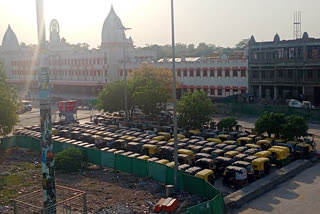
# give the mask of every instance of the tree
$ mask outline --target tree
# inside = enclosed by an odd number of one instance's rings
[[[219,122],[217,125],[219,130],[227,129],[228,130],[232,130],[237,124],[238,123],[236,117],[231,116],[226,118],[225,118],[220,121]]]
[[[303,117],[299,116],[291,115],[293,116],[287,116],[283,125],[282,130],[282,137],[287,138],[285,139],[292,140],[297,139],[308,135],[308,127],[307,123]]]
[[[243,39],[236,44],[235,46],[237,50],[242,50],[248,47],[249,42],[249,38],[245,38],[247,39]]]
[[[282,132],[283,125],[285,122],[285,114],[281,113],[269,112],[266,111],[261,115],[255,123],[254,125],[254,129],[259,135],[264,133],[265,132],[267,133],[270,138],[273,133],[277,139],[279,137],[281,132]]]
[[[4,136],[10,133],[18,122],[18,117],[17,113],[21,107],[21,103],[19,102],[18,97],[15,90],[11,87],[8,85],[6,77],[1,65],[0,63],[0,136]]]
[[[180,127],[185,128],[202,128],[206,123],[210,121],[213,115],[214,111],[213,104],[204,91],[197,91],[193,93],[188,93],[181,97],[180,102],[179,100],[177,108],[178,114],[178,122]]]

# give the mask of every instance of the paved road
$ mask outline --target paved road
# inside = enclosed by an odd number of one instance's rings
[[[287,182],[280,185],[273,190],[244,205],[242,208],[235,210],[230,213],[235,214],[262,214],[266,213],[281,214],[320,214],[320,199],[319,195],[320,189],[320,163],[302,172],[295,177],[291,179]]]

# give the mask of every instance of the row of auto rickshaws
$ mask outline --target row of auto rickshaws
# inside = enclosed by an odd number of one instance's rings
[[[184,135],[178,133],[178,154],[179,170],[189,174],[206,180],[213,184],[216,177],[221,175],[223,184],[236,188],[240,188],[249,183],[270,173],[270,169],[273,164],[279,167],[286,165],[293,159],[307,157],[311,150],[310,144],[297,141],[292,141],[286,142],[285,140],[262,137],[234,131],[230,132],[223,132],[216,130],[206,130],[190,130]],[[152,130],[142,130],[135,128],[120,128],[116,125],[106,125],[100,124],[96,125],[90,122],[83,124],[72,124],[68,126],[54,126],[52,130],[53,140],[71,144],[88,148],[94,148],[119,154],[164,164],[170,167],[174,167],[174,143],[171,134],[167,132],[156,132]],[[17,135],[30,135],[39,138],[40,126],[30,126],[16,132]],[[206,140],[203,136],[207,136]]]

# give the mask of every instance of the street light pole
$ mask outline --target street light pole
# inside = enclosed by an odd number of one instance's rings
[[[125,116],[126,126],[128,122],[128,109],[127,92],[127,79],[126,62],[126,58],[125,49],[126,43],[125,39],[126,41],[125,32],[126,30],[130,30],[132,28],[127,28],[123,27],[124,32],[123,35],[123,59],[124,63],[123,65],[124,71],[123,69],[124,74],[123,72],[124,78],[124,88],[125,104]]]
[[[178,158],[177,147],[178,149],[177,143],[178,145],[177,136],[177,123],[176,104],[176,80],[175,61],[175,45],[174,26],[174,9],[173,0],[171,0],[171,15],[172,35],[172,63],[173,83],[173,112],[174,132],[174,178],[174,182],[175,190],[177,190],[179,189],[178,178]]]

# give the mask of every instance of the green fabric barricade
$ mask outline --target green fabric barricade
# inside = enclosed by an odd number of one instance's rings
[[[101,165],[104,167],[115,168],[115,157],[113,152],[101,151]]]
[[[148,175],[148,164],[147,160],[143,160],[135,158],[132,158],[132,174],[134,174],[140,176],[147,177]]]
[[[14,136],[10,137],[4,138],[1,139],[0,148],[1,150],[5,150],[7,149],[16,147],[16,137]]]
[[[61,142],[57,141],[53,141],[53,150],[54,154],[56,154],[62,151],[63,149],[63,144]]]
[[[115,169],[125,172],[130,173],[132,173],[132,158],[118,154],[116,154],[115,157]]]
[[[148,176],[160,182],[165,183],[166,183],[167,175],[166,177],[167,166],[162,164],[157,163],[150,161],[148,163]]]
[[[193,193],[200,194],[205,196],[206,194],[206,181],[201,178],[200,178],[185,174],[183,174],[183,190],[188,192]]]
[[[32,150],[37,152],[41,152],[41,146],[40,139],[32,138],[31,141],[30,145],[31,143],[31,148]]]
[[[96,149],[91,148],[87,148],[88,162],[91,163],[98,165],[102,164],[101,163],[101,151]]]

